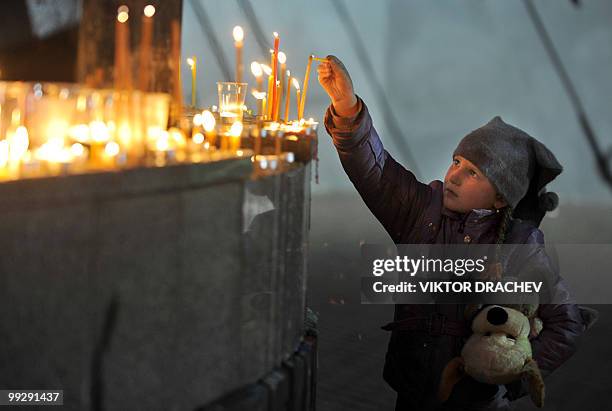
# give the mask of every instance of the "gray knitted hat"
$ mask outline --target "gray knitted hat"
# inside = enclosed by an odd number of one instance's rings
[[[538,225],[545,212],[553,210],[558,205],[558,196],[554,193],[545,191],[545,186],[564,170],[551,151],[543,144],[523,131],[504,122],[501,117],[496,116],[485,125],[471,132],[462,139],[452,155],[461,155],[477,166],[491,182],[497,190],[515,211],[513,216],[534,221]]]

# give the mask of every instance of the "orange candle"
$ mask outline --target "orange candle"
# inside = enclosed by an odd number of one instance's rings
[[[128,64],[126,60],[129,35],[127,22],[129,18],[129,10],[127,6],[123,5],[118,8],[115,24],[115,55],[114,66],[115,88],[120,89],[127,88],[127,81],[126,72]]]
[[[293,78],[292,81],[293,81],[293,85],[296,89],[296,114],[299,113],[300,103],[300,86],[298,81],[297,78]]]
[[[291,71],[287,71],[287,83],[285,99],[285,106],[284,121],[287,122],[289,121],[289,112],[290,102],[291,88],[292,78],[290,72]]]
[[[274,38],[273,61],[272,67],[273,83],[275,85],[278,80],[278,60],[279,44],[280,40],[277,32],[273,32]],[[273,95],[272,102],[273,100],[272,108],[273,106],[272,112],[274,116],[274,121],[278,120],[277,114],[278,96],[278,92],[276,86],[273,86]]]
[[[236,52],[236,75],[235,73],[236,82],[242,82],[242,74],[243,70],[242,55],[243,46],[244,32],[241,26],[235,26],[233,30],[233,35]]]
[[[173,76],[173,118],[177,120],[182,111],[183,100],[182,95],[181,75],[180,74],[181,69],[180,48],[180,23],[176,20],[171,21],[171,53]]]
[[[300,104],[300,108],[298,114],[298,120],[302,119],[304,114],[305,105],[308,85],[310,72],[314,56],[310,55],[308,59],[308,61],[304,79],[303,88],[304,86],[303,91],[301,97]]]
[[[147,5],[144,9],[142,20],[140,52],[140,68],[139,89],[146,92],[149,88],[150,78],[151,49],[152,45],[153,23],[153,17],[155,13],[155,7],[152,5]]]

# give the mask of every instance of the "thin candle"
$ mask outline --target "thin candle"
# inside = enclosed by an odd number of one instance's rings
[[[278,54],[278,59],[280,66],[280,84],[278,96],[277,110],[276,121],[280,118],[280,108],[282,103],[283,95],[285,92],[284,87],[285,89],[285,78],[287,69],[286,68],[286,55],[280,50]]]
[[[242,55],[243,46],[244,32],[241,26],[235,26],[233,29],[233,33],[234,43],[236,51],[236,75],[235,73],[236,82],[242,82],[242,74],[243,70]]]
[[[300,88],[299,81],[295,77],[292,79],[293,85],[296,89],[296,113],[299,113],[300,103]]]
[[[274,80],[272,74],[272,69],[268,66],[264,64],[261,65],[261,66],[265,74],[268,75],[267,94],[267,106],[265,111],[264,111],[266,114],[266,118],[271,118],[271,113],[272,113],[271,109],[272,103],[271,97],[273,94],[273,82]]]
[[[285,106],[284,121],[287,122],[289,121],[289,109],[290,105],[291,87],[292,79],[290,71],[286,71],[287,78],[287,82],[285,100]]]
[[[304,79],[303,86],[303,91],[301,97],[300,104],[300,108],[298,114],[298,120],[302,119],[304,114],[305,105],[309,80],[310,72],[314,55],[309,55],[308,61]]]
[[[123,5],[118,8],[115,24],[115,55],[114,66],[115,88],[122,89],[127,88],[128,84],[127,72],[128,68],[128,60],[129,34],[127,22],[129,18],[129,8]]]
[[[320,62],[326,62],[328,61],[327,58],[315,57],[317,56],[312,56],[313,58],[313,60]]]
[[[142,91],[148,91],[150,80],[150,71],[151,53],[154,15],[156,11],[154,5],[147,5],[143,11],[141,33],[140,56],[140,68],[139,89]]]
[[[258,112],[258,116],[261,117],[263,116],[263,109],[266,96],[266,94],[267,93],[254,90],[252,92],[253,97],[257,100]]]
[[[275,86],[278,79],[278,59],[279,45],[280,39],[278,34],[279,33],[275,32],[273,33],[274,37],[273,62],[272,68],[273,72],[273,83]],[[273,95],[272,102],[273,100],[272,108],[273,106],[272,112],[274,116],[274,120],[277,121],[278,119],[276,113],[278,101],[278,92],[276,87],[273,87]]]
[[[191,93],[191,106],[195,108],[196,104],[196,91],[197,69],[197,57],[195,56],[191,56],[191,57],[187,59],[187,62],[190,67],[192,76]]]
[[[178,119],[182,111],[183,100],[182,96],[181,71],[180,44],[180,23],[176,20],[172,20],[171,25],[171,53],[173,81],[172,80],[173,88],[173,98],[174,100],[172,106],[172,118]]]
[[[262,92],[263,82],[263,71],[260,63],[254,62],[251,63],[251,71],[253,75],[254,75],[256,79],[257,85],[256,91]]]

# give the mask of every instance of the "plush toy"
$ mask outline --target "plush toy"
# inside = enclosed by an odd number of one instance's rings
[[[455,358],[448,363],[442,375],[438,396],[441,401],[447,401],[454,385],[466,374],[480,382],[490,384],[506,384],[524,377],[529,383],[530,396],[537,407],[543,407],[545,391],[544,382],[537,364],[532,357],[532,351],[529,337],[537,336],[542,328],[542,323],[535,315],[537,308],[536,304],[506,305],[491,305],[483,307],[467,307],[466,316],[473,317],[472,324],[472,334],[464,345],[460,357]]]

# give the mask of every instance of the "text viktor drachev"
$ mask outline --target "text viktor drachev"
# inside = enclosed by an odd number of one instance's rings
[[[480,258],[427,258],[423,256],[416,258],[411,258],[407,256],[398,256],[394,258],[382,259],[373,259],[372,264],[372,274],[376,277],[380,277],[387,273],[402,273],[412,278],[419,274],[423,274],[412,281],[391,282],[387,278],[371,282],[372,290],[376,293],[497,293],[505,294],[510,293],[539,293],[543,282],[529,281],[496,281],[478,280],[478,274],[482,273],[487,269],[486,263],[489,258],[485,255]],[[462,277],[466,274],[472,274],[465,277],[472,277],[466,281]],[[447,278],[441,281],[440,275]],[[434,280],[435,276],[439,280]]]

